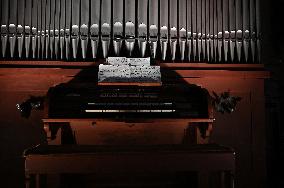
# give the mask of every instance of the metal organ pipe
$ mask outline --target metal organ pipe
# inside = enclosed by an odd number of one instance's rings
[[[55,8],[55,12],[54,25],[54,59],[59,59],[59,47],[60,35],[59,31],[60,33],[60,14],[61,6],[60,8],[61,1],[59,0],[55,0],[54,4]]]
[[[121,50],[122,46],[122,42],[124,39],[124,25],[125,27],[124,20],[124,0],[113,0],[113,22],[114,46],[115,55],[117,56],[121,56],[122,55]]]
[[[71,50],[70,39],[71,31],[72,21],[71,23],[72,5],[71,0],[65,0],[65,20],[66,18],[65,23],[65,50],[66,60],[70,60],[71,54]]]
[[[148,9],[148,0],[139,0],[138,3],[138,35],[140,54],[141,57],[145,57],[146,53],[147,43],[149,41],[148,38],[148,21],[147,17]],[[148,55],[150,55],[149,53]]]
[[[187,60],[186,52],[187,50],[187,27],[188,29],[187,24],[187,1],[185,0],[179,0],[179,4],[178,27],[178,50],[177,50],[179,54],[176,55],[180,56],[175,59],[180,60],[182,61]]]
[[[9,27],[8,25],[9,41],[8,39],[10,49],[7,49],[11,52],[10,53],[7,57],[14,58],[16,53],[15,54],[16,41],[18,44],[19,56],[20,58],[22,54],[23,36],[23,24],[24,26],[23,16],[19,16],[20,14],[24,15],[24,1],[23,1],[11,0],[13,1],[9,1],[9,6],[10,10],[9,15]],[[15,13],[16,11],[16,15]]]
[[[8,56],[6,52],[7,52],[8,34],[9,16],[9,0],[1,0],[1,31],[1,55],[0,57],[3,58],[7,58],[7,56]]]
[[[166,60],[167,51],[170,51],[170,46],[169,44],[168,46],[169,40],[168,41],[169,35],[169,17],[168,0],[160,0],[160,35],[160,40],[162,56],[162,60]],[[167,47],[169,46],[169,48]]]
[[[65,14],[66,16],[65,7],[66,7],[65,0],[60,0],[60,4],[59,21],[59,38],[60,58],[62,61],[65,57],[65,30],[66,26],[65,28],[66,23]]]
[[[37,46],[37,31],[38,25],[37,18],[38,2],[37,0],[32,0],[32,4],[31,21],[31,57],[29,58],[36,59],[37,57],[37,50],[36,52]]]
[[[50,33],[52,33],[50,26],[51,16],[51,0],[46,0],[46,2],[45,7],[42,8],[45,8],[45,25],[46,23],[45,27],[46,31],[45,29],[45,50],[44,54],[45,59],[50,59],[50,35],[51,37]]]
[[[136,25],[135,20],[135,1],[131,0],[125,0],[124,6],[125,20],[125,40],[127,52],[126,56],[127,56],[131,57],[134,50],[135,36],[135,29]]]
[[[151,51],[151,57],[154,59],[158,58],[157,57],[157,52],[160,53],[161,51],[161,47],[159,39],[160,30],[159,12],[160,14],[159,7],[159,2],[156,0],[149,0],[149,6],[148,4],[149,10],[148,14],[149,24],[149,33],[148,31],[149,36],[149,40]]]
[[[90,61],[111,56],[146,57],[171,62],[199,62],[222,63],[260,63],[260,37],[259,0],[57,0],[0,0],[0,27],[1,42],[0,49],[0,58],[6,60],[26,59]]]
[[[102,44],[103,54],[103,58],[107,58],[108,54],[111,37],[111,0],[104,0],[102,1],[101,10],[101,28]]]
[[[170,39],[171,55],[170,59],[173,60],[177,59],[176,58],[177,46],[178,33],[177,28],[178,30],[177,21],[177,4],[179,1],[174,0],[170,0],[169,9],[170,9],[169,16],[170,14],[169,18],[170,28]]]

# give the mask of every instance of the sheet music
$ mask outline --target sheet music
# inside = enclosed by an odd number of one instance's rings
[[[131,66],[150,66],[150,57],[148,58],[127,58],[127,63]]]
[[[135,58],[115,57],[111,57],[107,59],[107,61],[108,65],[102,65],[104,64],[99,65],[98,82],[151,82],[160,83],[161,81],[161,77],[160,66],[150,66],[150,58]]]
[[[160,66],[130,66],[130,76],[129,81],[132,82],[161,82]]]
[[[107,64],[114,65],[127,65],[127,58],[123,57],[108,57],[106,60]]]
[[[150,57],[148,58],[133,58],[117,57],[108,57],[106,60],[107,64],[114,65],[122,65],[139,66],[150,66]]]
[[[130,77],[130,69],[128,65],[101,65],[103,64],[99,65],[98,82],[127,82]]]

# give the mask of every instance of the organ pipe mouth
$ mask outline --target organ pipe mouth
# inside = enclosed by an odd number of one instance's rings
[[[33,27],[32,28],[32,34],[35,35],[37,34],[37,28]]]
[[[1,33],[2,35],[6,35],[8,30],[6,25],[1,25]]]
[[[246,39],[250,39],[249,38],[250,33],[249,30],[245,30],[244,34],[244,38]]]
[[[26,35],[30,34],[30,26],[26,25],[24,28],[25,32],[25,34],[28,34]]]
[[[230,34],[229,31],[224,31],[224,37],[225,39],[229,39],[230,38]]]
[[[170,30],[171,37],[177,37],[177,31],[176,27],[172,27]]]
[[[167,26],[162,26],[160,32],[161,36],[163,39],[167,39],[168,37],[168,30]]]
[[[130,20],[129,22],[126,22],[125,27],[125,33],[127,37],[132,38],[133,38],[134,35],[135,37],[135,27],[134,22],[133,24]]]
[[[101,29],[102,35],[110,35],[111,29],[110,25],[107,23],[103,23]]]
[[[54,36],[54,30],[50,30],[49,34],[51,38],[52,37]]]
[[[46,36],[49,36],[49,30],[46,30],[45,32]]]
[[[44,30],[37,32],[43,36],[45,36],[45,34]]]
[[[99,28],[98,24],[93,24],[90,28],[90,33],[92,37],[98,36],[99,34]]]
[[[191,32],[187,32],[187,37],[190,38],[192,37],[192,33]]]
[[[80,34],[85,37],[88,35],[88,26],[86,24],[82,24],[84,25],[81,25],[80,30]]]
[[[71,32],[72,36],[78,36],[79,34],[79,26],[77,25],[72,25],[72,31]]]
[[[60,29],[60,37],[63,37],[65,32],[64,29]]]
[[[24,28],[20,25],[18,25],[17,28],[17,34],[18,36],[22,36],[22,35],[24,32]]]
[[[56,29],[54,31],[54,36],[57,37],[59,36],[59,31],[60,30]]]
[[[180,30],[180,38],[182,39],[186,39],[186,30],[187,29],[183,28],[181,29]]]
[[[235,38],[235,34],[236,32],[234,30],[230,32],[230,36],[231,38]]]
[[[13,35],[16,34],[17,29],[15,25],[16,24],[10,24],[9,27],[9,34]],[[19,26],[18,25],[18,27],[19,27]],[[21,27],[22,29],[22,26]],[[21,31],[21,33],[22,33],[22,32]]]
[[[150,25],[149,30],[149,32],[150,36],[157,37],[158,33],[158,29],[156,25]]]
[[[65,32],[65,36],[67,36],[67,38],[70,34],[70,29],[67,29],[66,27]]]
[[[115,37],[115,38],[119,39],[122,38],[123,32],[123,26],[121,22],[115,22],[114,25],[113,30]]]
[[[147,28],[146,24],[142,23],[138,26],[138,29],[139,37],[146,37],[147,35]]]

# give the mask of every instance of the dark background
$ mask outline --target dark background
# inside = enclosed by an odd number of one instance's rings
[[[266,82],[265,94],[266,94],[266,110],[267,130],[267,147],[268,187],[284,187],[283,179],[284,177],[283,168],[284,146],[284,132],[282,115],[284,112],[284,78],[283,74],[284,72],[284,44],[283,26],[284,10],[283,12],[284,2],[280,0],[261,0],[261,13],[260,13],[262,21],[262,63],[264,63],[267,69],[271,71],[271,79]]]

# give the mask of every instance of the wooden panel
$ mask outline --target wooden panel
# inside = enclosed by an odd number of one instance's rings
[[[95,119],[43,119],[45,131],[48,136],[48,145],[60,145],[61,135],[59,129],[56,135],[56,139],[51,140],[51,130],[53,130],[54,125],[57,126],[61,123],[68,123],[74,135],[77,145],[150,145],[173,144],[204,144],[208,143],[211,131],[213,119],[137,119],[126,119],[125,122],[116,120],[106,119],[99,119],[98,121]],[[196,122],[203,122],[207,123],[210,122],[210,125],[205,129],[206,133],[205,138],[196,124]],[[189,127],[193,121],[195,126],[191,127],[189,132]],[[195,134],[191,134],[193,130]]]
[[[190,152],[159,152],[147,151],[145,152],[120,152],[112,153],[66,154],[35,155],[30,155],[26,156],[25,169],[26,173],[31,174],[69,173],[91,173],[103,175],[104,174],[113,174],[128,173],[132,174],[139,173],[165,173],[183,171],[217,171],[226,170],[234,172],[235,166],[234,167],[235,156],[233,152],[198,152],[194,153]]]
[[[144,119],[135,119],[135,121],[128,119],[128,122],[140,122],[144,123],[147,122],[153,123],[155,122],[164,123],[171,122],[182,123],[188,122],[186,123],[196,122],[196,123],[200,122],[204,122],[213,123],[214,119],[210,118],[204,118],[186,119],[157,119],[159,118],[153,119],[146,119],[142,118]],[[63,119],[57,118],[59,119],[47,118],[46,118],[42,120],[45,123],[63,122],[74,122],[78,121],[82,122],[86,121],[87,122],[109,122],[118,121],[120,120],[112,119],[90,119],[86,118],[82,119]],[[126,121],[125,119],[124,123]]]
[[[161,83],[150,83],[144,82],[146,83],[140,82],[124,82],[126,83],[120,82],[99,82],[98,85],[107,86],[124,86],[122,85],[131,86],[129,85],[133,86],[131,85],[138,86],[160,86],[163,84]]]
[[[241,79],[252,78],[269,78],[270,76],[269,72],[265,71],[237,71],[219,70],[175,70],[175,71],[179,76],[183,78],[190,77],[190,78],[195,77],[231,77],[229,78],[236,77]]]
[[[250,69],[254,70],[259,69],[264,69],[264,64],[210,64],[203,62],[205,63],[176,63],[178,62],[172,63],[161,63],[157,61],[156,63],[162,67],[162,68],[179,69],[184,68],[205,69],[223,69],[221,70],[228,69]],[[0,61],[0,66],[26,66],[47,67],[78,67],[78,68],[82,67],[97,66],[101,63],[103,63],[102,61],[98,62],[83,62],[75,61],[77,62],[56,61]]]

